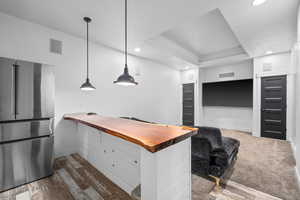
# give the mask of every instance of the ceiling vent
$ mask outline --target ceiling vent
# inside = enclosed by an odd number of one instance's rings
[[[51,53],[60,54],[61,56],[62,52],[62,41],[57,40],[53,39],[50,39],[50,51]]]
[[[225,78],[234,77],[235,73],[233,72],[228,72],[230,73],[225,73],[219,74],[219,78]]]

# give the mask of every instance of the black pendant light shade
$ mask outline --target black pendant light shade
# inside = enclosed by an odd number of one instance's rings
[[[133,86],[138,84],[139,83],[135,82],[134,78],[129,74],[127,62],[128,51],[127,50],[127,0],[125,0],[125,66],[123,74],[119,76],[117,80],[113,82],[115,83],[115,84],[127,86]]]
[[[97,89],[90,83],[90,81],[88,77],[85,82],[81,85],[80,89],[83,90],[88,91]]]
[[[81,85],[80,89],[85,91],[89,91],[97,89],[90,83],[89,76],[89,32],[88,25],[91,21],[91,18],[87,17],[85,17],[83,18],[87,25],[87,77],[85,82]]]
[[[127,64],[124,69],[124,73],[120,76],[118,78],[116,81],[114,81],[115,84],[127,86],[137,85],[139,83],[135,82],[135,81],[133,77],[129,74]]]

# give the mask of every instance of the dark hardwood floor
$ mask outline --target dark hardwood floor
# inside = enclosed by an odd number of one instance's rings
[[[84,159],[77,154],[73,154],[73,155],[56,159],[54,164],[55,172],[53,176],[39,180],[29,184],[21,186],[11,190],[1,193],[0,194],[0,200],[131,200],[131,198],[128,194],[113,183]]]

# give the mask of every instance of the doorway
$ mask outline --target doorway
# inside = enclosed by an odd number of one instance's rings
[[[183,84],[183,92],[182,90],[183,98],[182,100],[183,104],[182,120],[182,124],[186,126],[194,126],[194,83],[191,83],[187,84]]]
[[[286,140],[286,109],[287,105],[286,101],[287,93],[287,79],[286,75],[282,76],[263,77],[261,83],[261,136],[271,138],[277,139]]]

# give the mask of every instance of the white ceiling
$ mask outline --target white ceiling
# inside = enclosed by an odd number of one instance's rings
[[[164,36],[175,42],[184,48],[190,51],[200,57],[218,52],[225,50],[236,48],[241,45],[224,18],[219,9],[216,9],[198,18],[193,19],[186,22],[176,27],[169,30],[162,34]]]
[[[208,66],[223,60],[239,60],[263,55],[268,49],[276,53],[290,50],[296,39],[296,23],[299,0],[269,0],[263,5],[256,7],[252,7],[252,0],[229,0],[223,1],[215,0],[129,0],[129,46],[131,53],[159,61],[181,70],[185,65],[194,66]],[[118,49],[123,50],[124,18],[124,0],[50,0],[46,1],[36,0],[0,0],[0,11],[27,20],[77,36],[84,37],[85,27],[82,17],[87,16],[91,17],[93,21],[90,27],[91,36],[93,41]],[[137,46],[141,47],[142,52],[136,53],[132,50]]]

